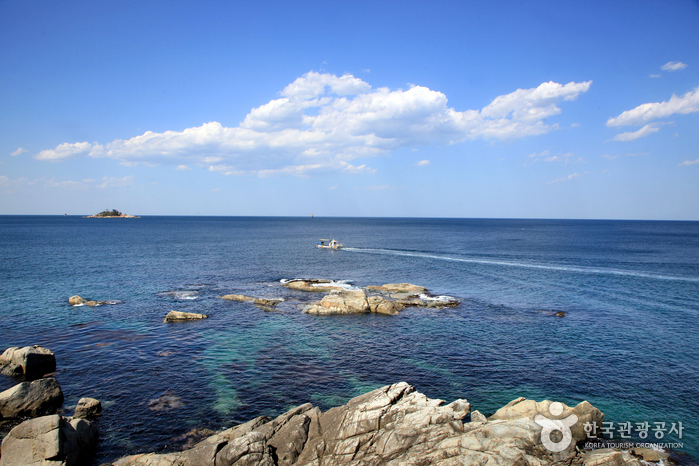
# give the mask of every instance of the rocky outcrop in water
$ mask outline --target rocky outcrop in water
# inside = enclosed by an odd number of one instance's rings
[[[64,398],[63,393],[57,381],[53,378],[45,378],[29,382],[23,382],[0,393],[0,418],[33,417],[46,414],[53,414],[61,407]]]
[[[424,287],[407,283],[392,283],[390,284],[385,284],[381,286],[368,286],[366,290],[388,293],[409,293],[413,294],[418,293],[424,293],[428,290]]]
[[[252,302],[253,304],[265,307],[273,307],[282,302],[282,299],[276,299],[256,298],[244,295],[233,294],[225,295],[220,297],[225,300],[229,300],[241,302]]]
[[[578,452],[573,441],[562,452],[554,453],[542,445],[542,426],[529,416],[550,406],[551,402],[538,403],[527,400],[516,400],[505,407],[502,416],[523,415],[515,419],[488,419],[474,414],[469,422],[470,404],[465,400],[457,400],[449,404],[425,396],[406,383],[402,382],[378,389],[350,400],[346,405],[330,409],[324,413],[310,404],[304,404],[273,419],[263,416],[211,436],[185,451],[163,454],[142,454],[125,457],[112,464],[122,466],[141,466],[322,465],[533,465],[639,465],[632,456],[619,454],[622,462],[599,463],[600,457],[586,457]],[[563,414],[574,413],[593,422],[602,422],[601,412],[584,401],[573,409],[563,405]],[[578,430],[574,430],[573,440],[581,440]],[[614,461],[620,458],[612,455]]]
[[[74,295],[69,298],[69,304],[73,306],[78,306],[82,305],[92,307],[99,306],[107,304],[114,304],[114,302],[105,301],[87,300],[83,298],[78,295]]]
[[[332,280],[326,279],[294,279],[296,280],[291,280],[281,285],[291,290],[314,292],[326,292],[336,290],[336,291],[343,290],[343,287],[331,285]]]
[[[164,322],[181,322],[195,320],[199,320],[208,318],[208,315],[205,314],[191,313],[176,311],[172,310],[164,317]]]
[[[91,463],[91,456],[96,446],[98,434],[95,425],[84,419],[72,419],[63,417],[59,415],[50,415],[25,421],[12,429],[2,442],[0,462],[0,466],[79,466]]]
[[[73,418],[89,419],[96,418],[100,416],[102,412],[102,406],[100,401],[96,399],[92,398],[81,398],[78,402],[74,413]]]
[[[22,348],[12,347],[6,349],[0,357],[0,373],[4,375],[17,376],[23,376],[28,379],[34,379],[53,372],[56,370],[56,361],[54,353],[46,348],[35,345]]]
[[[325,295],[321,300],[307,306],[303,311],[305,313],[319,315],[354,314],[371,312],[370,306],[365,293],[363,290],[342,290]]]

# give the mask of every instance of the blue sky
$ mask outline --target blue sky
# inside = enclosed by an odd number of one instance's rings
[[[91,214],[108,207],[139,215],[287,215],[659,219],[699,220],[699,1],[647,2],[308,2],[189,2],[177,1],[101,2],[0,0],[0,214]]]

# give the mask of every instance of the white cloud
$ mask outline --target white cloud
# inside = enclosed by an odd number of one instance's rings
[[[89,180],[83,180],[82,182],[78,181],[70,181],[70,180],[58,182],[55,181],[54,178],[52,178],[46,182],[45,187],[50,188],[57,188],[80,189],[84,189],[90,186],[85,182]]]
[[[430,161],[428,160],[422,160],[417,163],[418,166],[426,166],[430,164]]]
[[[623,142],[635,140],[657,132],[659,131],[661,125],[654,123],[649,123],[638,130],[634,132],[626,132],[618,134],[611,140],[616,141],[623,141]]]
[[[653,78],[659,78],[663,75],[659,74],[651,74],[650,77]]]
[[[688,166],[696,164],[699,164],[699,158],[693,161],[686,160],[679,164],[679,166]]]
[[[513,139],[542,134],[557,129],[559,125],[546,123],[544,119],[561,113],[558,102],[573,100],[589,89],[591,82],[561,84],[549,81],[531,89],[519,89],[509,94],[497,97],[483,109],[459,111],[448,107],[447,98],[443,93],[420,86],[411,86],[407,89],[372,88],[367,82],[348,74],[341,76],[310,71],[282,89],[279,98],[253,109],[238,127],[225,127],[215,121],[180,131],[148,132],[126,140],[116,140],[105,144],[93,143],[64,143],[54,149],[42,151],[34,157],[41,160],[61,160],[75,156],[106,157],[128,162],[137,162],[209,165],[209,170],[226,174],[267,176],[284,174],[305,176],[329,171],[349,173],[370,173],[375,171],[363,164],[351,165],[352,160],[385,154],[397,148],[434,144],[446,144],[478,139]]]
[[[21,155],[23,153],[28,152],[28,150],[21,147],[18,148],[18,149],[10,153],[10,155],[14,157],[17,156]]]
[[[115,188],[126,187],[132,185],[134,181],[134,176],[127,176],[122,178],[112,177],[103,177],[103,182],[95,187],[104,189],[105,188]]]
[[[674,114],[686,114],[699,111],[699,86],[680,97],[673,94],[669,101],[642,104],[631,110],[627,110],[620,115],[607,121],[607,126],[643,125],[649,121],[670,116]]]
[[[191,171],[191,167],[190,169],[187,165],[178,165],[175,169],[178,171]]]
[[[335,185],[328,187],[327,190],[336,190],[338,187],[338,185]]]
[[[662,70],[667,71],[676,71],[681,70],[689,66],[681,62],[675,62],[671,61],[660,67]]]
[[[91,150],[93,147],[89,142],[80,142],[78,143],[65,143],[61,144],[54,149],[41,151],[34,157],[39,160],[58,161],[74,156],[81,155],[91,155]]]
[[[600,157],[605,158],[612,160],[617,159],[621,157],[620,155],[616,155],[604,154]]]
[[[566,177],[557,179],[549,182],[547,182],[547,184],[551,184],[561,182],[568,181],[582,176],[585,174],[576,173],[574,173]]]

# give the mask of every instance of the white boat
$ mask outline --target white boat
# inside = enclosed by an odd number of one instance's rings
[[[343,245],[334,239],[320,239],[318,243],[316,244],[316,248],[327,249],[340,249],[344,246]]]

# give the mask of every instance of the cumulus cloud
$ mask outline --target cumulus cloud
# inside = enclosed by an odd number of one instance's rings
[[[14,157],[17,156],[21,155],[23,153],[28,152],[28,150],[21,147],[18,148],[18,149],[10,153],[10,155]]]
[[[190,168],[186,165],[181,164],[183,165],[178,165],[175,169],[178,171],[191,171],[191,168]]]
[[[608,120],[606,125],[612,127],[617,126],[642,125],[654,120],[670,116],[674,114],[686,114],[699,111],[699,86],[680,97],[673,94],[669,101],[658,102],[642,104],[631,110],[627,110],[618,116]]]
[[[677,62],[671,61],[660,67],[662,70],[667,71],[678,71],[683,69],[689,66],[681,62]]]
[[[634,132],[626,132],[618,134],[611,140],[616,141],[630,141],[638,139],[654,133],[658,132],[660,128],[660,125],[656,123],[649,123],[638,130]]]
[[[679,164],[679,166],[688,166],[692,165],[699,164],[699,158],[693,161],[686,160]]]
[[[426,166],[430,164],[430,161],[428,160],[422,160],[417,163],[418,166]]]
[[[531,89],[519,89],[509,94],[497,97],[483,109],[458,111],[448,106],[446,94],[421,86],[411,86],[407,89],[372,88],[367,82],[348,74],[341,76],[310,71],[285,87],[277,98],[252,110],[237,127],[226,127],[215,121],[180,131],[148,132],[125,140],[117,140],[103,144],[83,142],[62,144],[53,149],[45,150],[34,156],[40,160],[57,161],[76,156],[103,157],[129,162],[136,162],[209,165],[209,171],[232,175],[255,175],[260,176],[287,175],[306,176],[323,172],[368,173],[375,171],[364,164],[349,163],[357,159],[381,155],[399,148],[433,144],[448,144],[477,139],[495,139],[508,140],[541,134],[557,129],[558,125],[545,123],[545,119],[560,113],[559,102],[574,100],[589,89],[591,81],[563,84],[547,82]]]
[[[8,177],[0,175],[0,190],[6,193],[13,193],[22,186],[34,184],[35,180],[34,182],[30,181],[26,178],[20,177],[22,178],[12,179]]]
[[[93,181],[93,180],[73,181],[69,180],[65,181],[56,182],[54,178],[52,178],[45,183],[45,187],[50,188],[56,188],[79,189],[84,189],[89,187],[89,183]]]
[[[663,75],[659,74],[651,74],[650,77],[653,78],[659,78]]]

